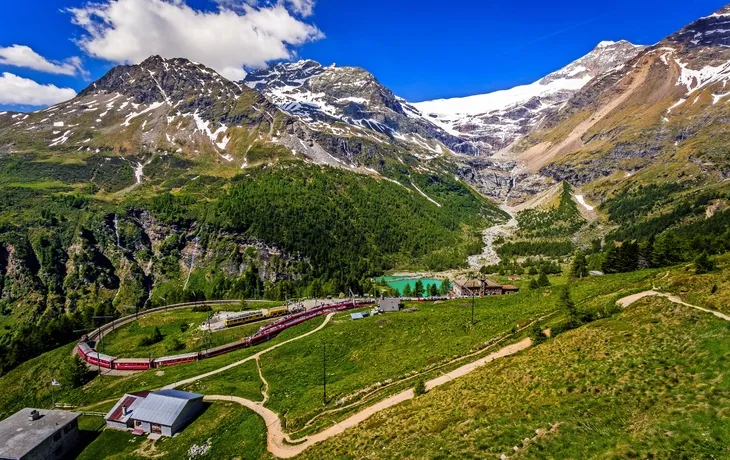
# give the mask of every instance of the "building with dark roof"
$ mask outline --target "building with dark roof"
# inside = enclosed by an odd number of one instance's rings
[[[487,279],[469,278],[471,279],[460,279],[455,281],[453,285],[453,291],[455,295],[460,297],[467,296],[476,296],[480,297],[497,295],[514,294],[519,293],[519,287],[512,285],[503,285]]]
[[[74,412],[25,408],[0,422],[0,459],[7,460],[51,460],[60,459],[64,457],[77,446],[79,439],[78,420],[80,414]]]
[[[157,434],[165,436],[173,436],[198,415],[203,410],[203,395],[175,390],[162,390],[150,393],[145,392],[124,395],[105,417],[108,428],[122,430],[132,429],[134,434]]]

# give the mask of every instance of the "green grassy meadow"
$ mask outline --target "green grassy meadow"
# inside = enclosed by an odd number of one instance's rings
[[[104,337],[104,353],[119,357],[160,357],[172,354],[187,353],[201,351],[205,346],[204,333],[199,328],[207,319],[212,312],[194,312],[190,309],[161,312],[144,316],[115,330]],[[251,335],[265,323],[258,323],[213,332],[210,336],[212,347],[223,345]],[[164,338],[161,342],[146,346],[141,346],[140,342],[144,337],[149,337],[153,334],[155,327],[159,328]],[[250,309],[272,308],[281,305],[281,302],[257,302],[248,304]],[[213,311],[231,311],[237,306],[216,306]],[[183,349],[177,350],[173,348],[176,341],[185,345]],[[180,329],[183,325],[188,328],[184,330]]]
[[[374,416],[364,424],[305,452],[305,458],[439,458],[447,451],[451,457],[478,458],[516,454],[525,458],[647,457],[672,458],[722,457],[727,443],[727,379],[722,372],[730,355],[730,325],[700,312],[653,297],[617,314],[563,333],[520,355],[499,361],[414,400]],[[409,377],[424,371],[430,379],[454,358],[479,350],[499,336],[515,341],[526,333],[510,334],[535,319],[555,311],[562,286],[570,282],[565,276],[553,276],[550,288],[524,289],[519,295],[475,299],[475,325],[471,325],[471,299],[406,304],[412,310],[351,321],[349,312],[339,314],[319,333],[280,347],[261,357],[261,371],[270,385],[268,407],[281,415],[288,431],[298,431],[320,413],[358,402],[362,395],[392,381],[393,387],[376,393],[367,405],[414,383]],[[253,414],[226,403],[216,403],[184,433],[184,441],[150,443],[123,433],[104,431],[85,450],[80,458],[104,457],[114,452],[117,458],[179,458],[193,444],[202,445],[210,437],[218,458],[266,458],[264,424]],[[55,394],[56,401],[103,412],[125,392],[159,388],[167,384],[219,368],[320,326],[321,318],[288,330],[270,342],[209,360],[123,377],[103,376],[76,390],[63,386]],[[706,291],[727,281],[726,269],[700,276],[686,266],[670,269],[641,271],[571,281],[569,291],[579,310],[591,311],[616,302],[618,298],[663,284],[669,292],[682,286],[684,299],[695,298],[702,307],[719,301]],[[71,344],[29,361],[0,378],[0,417],[26,406],[50,407],[50,381],[71,356]],[[235,395],[260,402],[262,386],[255,360],[188,385],[182,389],[205,394]],[[180,322],[197,320],[188,311],[151,315],[142,327],[179,328]],[[330,413],[302,433],[310,433],[351,414],[356,408]],[[327,343],[328,404],[322,402],[322,344]],[[216,441],[227,437],[232,435],[245,434],[247,444],[231,442],[215,450]],[[558,311],[542,323],[548,328],[564,319],[566,312]],[[122,328],[106,346],[122,346]]]
[[[305,452],[302,458],[499,458],[502,454],[516,458],[723,458],[730,456],[730,377],[724,370],[730,363],[730,326],[710,315],[657,298],[644,300],[612,318],[597,321],[559,336],[509,359],[500,360],[414,400],[377,414],[361,425]]]
[[[154,458],[175,460],[190,458],[190,448],[208,446],[208,450],[202,458],[227,459],[241,458],[252,459],[271,458],[266,449],[265,423],[256,415],[237,404],[228,402],[217,402],[208,405],[207,409],[189,426],[174,438],[163,438],[153,442],[144,437],[135,437],[131,433],[111,430],[105,430],[85,448],[77,458],[81,460],[116,459],[141,459]]]

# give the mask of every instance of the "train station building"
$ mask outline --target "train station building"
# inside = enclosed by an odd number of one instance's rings
[[[25,408],[0,422],[0,459],[19,460],[52,460],[64,458],[78,445],[79,441],[78,419],[80,414],[74,412]]]
[[[455,295],[460,297],[465,296],[476,296],[480,297],[489,296],[515,294],[519,292],[519,287],[512,285],[502,285],[493,281],[489,280],[485,278],[481,279],[472,278],[470,279],[459,279],[454,282],[453,287],[453,291]]]
[[[180,431],[196,417],[203,409],[203,395],[176,390],[161,390],[156,392],[145,392],[125,394],[109,412],[105,417],[108,428],[119,430],[131,430],[135,435],[152,434],[171,437]]]

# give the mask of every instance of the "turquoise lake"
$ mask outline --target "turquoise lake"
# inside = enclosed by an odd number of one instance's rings
[[[419,278],[391,277],[383,277],[376,280],[380,283],[386,284],[392,288],[398,290],[402,295],[406,285],[410,285],[411,290],[413,290]],[[444,280],[429,278],[420,278],[421,282],[423,283],[424,289],[430,284],[436,284],[439,289],[443,281]]]

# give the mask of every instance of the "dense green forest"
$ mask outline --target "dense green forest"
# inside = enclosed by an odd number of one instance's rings
[[[5,161],[0,165],[7,173],[0,194],[0,369],[7,369],[27,358],[79,336],[79,330],[95,327],[93,316],[123,315],[137,309],[192,299],[259,297],[282,299],[307,295],[335,295],[348,292],[365,293],[373,289],[369,279],[393,268],[440,270],[463,266],[468,255],[481,250],[480,230],[506,217],[501,211],[461,183],[445,175],[412,173],[398,183],[329,167],[314,166],[295,161],[253,168],[231,179],[203,176],[174,181],[174,189],[162,186],[173,179],[160,180],[110,200],[103,195],[120,188],[117,183],[86,183],[90,175],[99,174],[102,163],[81,159],[62,166],[53,161],[33,171],[23,170],[16,161]],[[411,181],[441,206],[435,204],[409,185]]]

